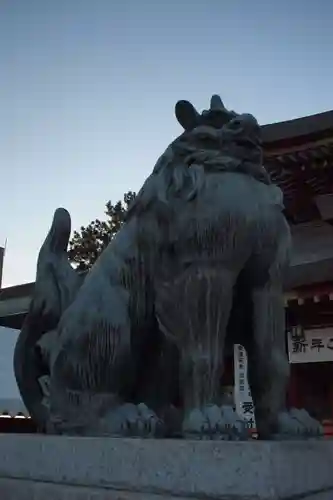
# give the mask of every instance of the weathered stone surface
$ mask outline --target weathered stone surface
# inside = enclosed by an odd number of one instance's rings
[[[333,498],[333,441],[283,442],[228,442],[206,441],[83,438],[2,435],[0,439],[0,498],[20,500],[49,498],[56,499],[121,499],[128,500],[166,498],[217,498],[227,500],[247,499],[270,500],[301,498],[326,499]]]

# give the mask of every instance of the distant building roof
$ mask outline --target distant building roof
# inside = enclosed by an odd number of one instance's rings
[[[0,290],[0,325],[6,327],[14,329],[20,329],[24,318],[28,310],[35,285],[34,281],[20,285],[4,288]]]
[[[34,290],[35,284],[35,282],[28,282],[30,283],[26,283],[18,285],[8,287],[0,289],[0,301],[5,300],[23,298],[27,296],[31,296]]]

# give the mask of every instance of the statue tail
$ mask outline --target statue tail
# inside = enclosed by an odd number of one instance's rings
[[[31,417],[42,431],[46,429],[49,414],[48,409],[43,403],[44,395],[40,383],[41,377],[49,374],[50,368],[43,359],[37,344],[45,333],[57,328],[61,315],[73,300],[83,280],[81,276],[71,267],[67,255],[67,248],[70,236],[71,226],[70,214],[64,209],[58,208],[55,212],[50,230],[42,246],[38,256],[35,289],[30,306],[15,347],[14,356],[14,371],[19,390],[24,403]]]

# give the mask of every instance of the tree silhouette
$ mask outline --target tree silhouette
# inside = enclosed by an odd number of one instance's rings
[[[110,241],[119,230],[122,225],[129,206],[136,196],[134,192],[130,191],[124,194],[123,201],[119,201],[114,205],[109,201],[106,205],[105,215],[108,216],[106,220],[102,220],[97,219],[93,221],[86,227],[82,226],[79,231],[75,231],[72,238],[69,243],[69,249],[68,254],[71,262],[78,271],[85,271],[91,268]]]

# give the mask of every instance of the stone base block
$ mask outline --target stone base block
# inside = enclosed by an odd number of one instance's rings
[[[235,442],[88,438],[29,435],[0,435],[0,498],[8,500],[43,500],[47,498],[54,500],[106,500],[148,500],[176,499],[268,500],[291,499],[333,500],[333,441],[281,442]]]

